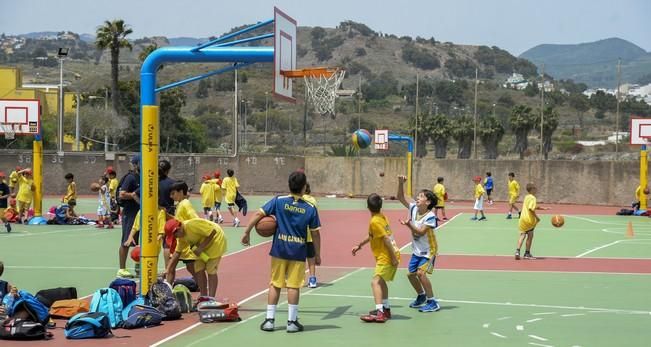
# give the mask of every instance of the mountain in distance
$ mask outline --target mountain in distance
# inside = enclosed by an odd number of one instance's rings
[[[617,62],[621,57],[622,63],[622,83],[635,83],[643,76],[648,74],[651,69],[651,53],[628,41],[618,38],[611,38],[593,42],[577,44],[544,44],[536,46],[526,51],[519,56],[532,62],[541,68],[543,63],[545,73],[557,79],[571,79],[577,82],[582,82],[591,87],[615,88],[617,81]]]
[[[204,38],[184,37],[175,37],[173,38],[168,38],[169,41],[171,46],[195,46],[200,43],[203,43],[209,41],[208,38]]]

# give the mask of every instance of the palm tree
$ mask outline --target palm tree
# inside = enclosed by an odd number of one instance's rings
[[[458,144],[458,152],[457,159],[470,159],[472,152],[473,136],[474,126],[473,119],[467,116],[462,116],[452,121],[452,136]]]
[[[132,51],[132,45],[125,37],[134,31],[123,21],[125,20],[117,19],[112,21],[105,21],[103,25],[97,28],[96,35],[96,39],[95,44],[99,50],[109,49],[111,56],[111,93],[112,107],[115,114],[118,114],[119,98],[118,76],[119,56],[121,48],[128,48]]]
[[[435,147],[435,158],[440,159],[445,159],[446,157],[448,142],[452,133],[451,122],[447,116],[441,114],[427,117],[423,122],[424,131],[428,138],[432,140]]]
[[[558,114],[552,107],[548,107],[544,109],[543,128],[543,149],[544,159],[547,160],[548,158],[548,154],[552,149],[552,135],[559,125]],[[538,110],[537,114],[536,125],[537,130],[540,131],[540,113]]]
[[[510,122],[510,126],[516,137],[516,141],[514,149],[520,155],[520,159],[524,159],[524,154],[528,147],[528,141],[527,137],[530,131],[535,126],[535,116],[533,116],[531,107],[524,105],[517,105],[512,109],[509,121]]]
[[[485,150],[485,159],[497,159],[498,155],[498,145],[504,136],[505,130],[503,126],[495,116],[489,115],[490,116],[483,117],[479,131],[479,136],[481,140]]]

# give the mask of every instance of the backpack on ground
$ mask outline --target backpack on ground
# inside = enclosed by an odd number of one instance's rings
[[[98,312],[105,313],[109,320],[111,328],[115,328],[120,327],[122,320],[122,301],[117,291],[111,288],[103,288],[98,290],[93,294],[90,306],[90,312]]]
[[[176,284],[173,289],[172,292],[175,298],[178,302],[182,313],[189,313],[193,311],[192,296],[190,290],[185,286],[181,284]]]
[[[152,284],[147,296],[149,305],[150,305],[157,309],[165,315],[165,320],[173,320],[181,318],[181,309],[178,302],[174,297],[171,287],[160,278],[156,282]]]
[[[35,294],[36,298],[48,308],[52,306],[55,301],[73,299],[77,299],[77,291],[75,287],[58,287],[60,288],[45,289],[40,291]]]
[[[238,305],[235,303],[222,303],[215,301],[200,302],[197,307],[199,314],[200,321],[203,323],[226,322],[230,322],[241,321],[238,311]]]
[[[195,278],[189,277],[182,277],[180,278],[176,278],[174,281],[173,286],[175,286],[179,284],[181,284],[185,286],[192,292],[199,292],[200,290],[197,284],[194,279]]]
[[[64,332],[66,338],[71,339],[104,338],[112,334],[111,329],[111,324],[108,316],[102,312],[91,312],[89,313],[80,313],[71,318],[66,324]]]
[[[43,324],[28,320],[17,318],[13,318],[6,321],[0,325],[0,339],[7,340],[34,340],[47,339],[52,337],[51,333],[46,332],[46,328]]]
[[[21,290],[18,293],[18,297],[8,309],[7,312],[8,316],[12,317],[16,315],[16,313],[23,310],[27,312],[31,318],[32,321],[46,325],[50,317],[48,308],[39,301],[31,294],[25,291]]]
[[[137,298],[137,286],[135,281],[129,279],[117,278],[110,283],[109,287],[117,291],[119,295],[122,300],[123,307],[125,307]]]
[[[51,306],[49,312],[52,317],[63,318],[70,318],[80,313],[90,312],[90,305],[88,300],[71,299],[69,300],[59,300],[54,302]]]
[[[122,327],[126,329],[145,328],[160,325],[165,316],[164,314],[155,308],[144,304],[144,299],[138,298],[123,310],[123,323]]]
[[[622,208],[622,209],[615,214],[617,215],[633,215],[635,211],[631,209]]]

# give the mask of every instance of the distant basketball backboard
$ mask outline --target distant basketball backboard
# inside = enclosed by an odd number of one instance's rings
[[[280,74],[282,70],[296,70],[296,54],[297,32],[297,22],[279,9],[274,6],[274,87],[273,91],[274,95],[286,101],[295,102],[292,91],[293,80]]]
[[[8,138],[14,135],[32,135],[40,133],[40,104],[38,100],[0,99],[0,134],[4,134]]]
[[[389,149],[389,130],[385,129],[380,130],[376,129],[374,133],[374,148],[377,150],[385,150],[385,151]]]
[[[651,141],[651,118],[630,118],[630,144],[635,145],[649,145]]]

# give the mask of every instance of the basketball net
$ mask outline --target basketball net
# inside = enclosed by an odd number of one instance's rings
[[[4,133],[4,136],[6,140],[14,140],[15,138],[15,132],[12,125],[6,124],[4,123],[0,125],[0,130],[1,128]]]
[[[312,103],[316,112],[322,115],[328,114],[335,115],[335,100],[337,96],[337,90],[343,79],[345,74],[345,70],[338,70],[327,77],[321,73],[316,76],[312,75],[305,75],[304,78],[307,89],[307,95],[312,101]]]

